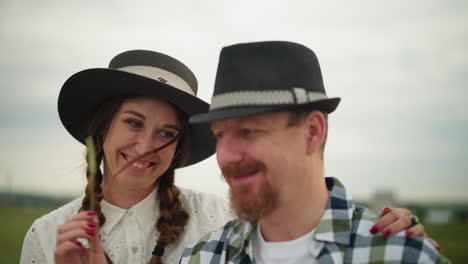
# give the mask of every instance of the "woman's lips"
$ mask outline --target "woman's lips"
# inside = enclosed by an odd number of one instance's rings
[[[150,167],[156,164],[155,163],[155,162],[146,161],[138,160],[136,161],[135,161],[131,164],[134,168],[141,169],[145,169]],[[124,160],[125,160],[128,162],[132,160],[133,158],[123,153],[121,153],[122,156]]]

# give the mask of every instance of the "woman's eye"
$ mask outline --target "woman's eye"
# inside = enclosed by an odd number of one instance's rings
[[[177,132],[165,130],[163,130],[159,132],[159,135],[166,139],[170,139],[174,138],[177,134]]]
[[[137,120],[132,119],[128,119],[124,121],[132,127],[135,128],[139,128],[143,127],[143,123]]]

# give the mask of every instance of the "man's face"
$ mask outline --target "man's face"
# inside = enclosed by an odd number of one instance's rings
[[[257,221],[262,217],[272,212],[280,206],[282,202],[289,199],[294,192],[295,185],[300,184],[300,178],[295,174],[300,174],[303,158],[306,151],[305,143],[306,133],[302,125],[287,127],[288,119],[288,112],[276,112],[254,116],[212,122],[212,130],[217,139],[217,158],[218,164],[222,171],[223,175],[230,187],[231,202],[234,209],[239,217],[251,221]]]

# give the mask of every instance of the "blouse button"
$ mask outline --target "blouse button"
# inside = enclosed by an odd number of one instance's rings
[[[133,213],[131,209],[129,209],[128,211],[127,209],[127,214],[129,215],[133,215],[131,214]]]
[[[251,251],[249,247],[245,248],[245,252],[250,258]]]
[[[132,250],[134,254],[137,254],[139,249],[137,248],[139,247],[133,247]]]

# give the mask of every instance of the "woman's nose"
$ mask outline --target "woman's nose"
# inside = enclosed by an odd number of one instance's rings
[[[142,155],[150,152],[157,148],[156,143],[156,141],[152,135],[148,133],[142,133],[138,135],[135,145],[135,150],[137,154]]]

